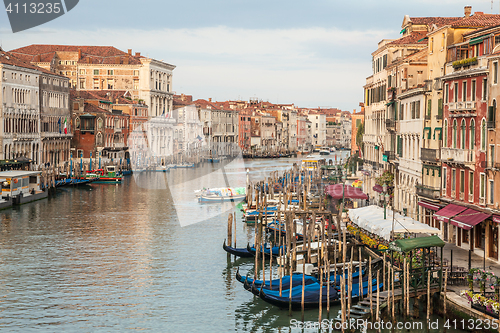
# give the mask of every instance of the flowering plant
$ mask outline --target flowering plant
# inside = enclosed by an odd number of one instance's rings
[[[479,294],[473,293],[472,291],[468,290],[462,290],[460,294],[461,296],[465,296],[468,299],[469,303],[484,306],[489,311],[498,314],[499,312],[500,306],[499,302],[494,301]]]

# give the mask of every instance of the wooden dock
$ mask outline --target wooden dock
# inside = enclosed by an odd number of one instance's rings
[[[370,298],[366,298],[351,307],[350,311],[347,313],[347,317],[351,319],[365,319],[371,316],[372,312],[375,315],[377,304],[377,296],[374,292]],[[379,301],[380,299],[379,308],[381,310],[387,306],[390,299],[392,302],[392,291],[384,291],[379,293]],[[399,288],[394,290],[394,301],[395,303],[402,299],[402,289]],[[416,292],[411,290],[410,294],[412,297],[417,296],[427,295],[427,289],[421,289]],[[440,291],[440,287],[434,287],[436,288],[431,288],[430,293],[433,294]],[[341,321],[341,314],[339,309],[339,315],[334,319],[337,321]]]

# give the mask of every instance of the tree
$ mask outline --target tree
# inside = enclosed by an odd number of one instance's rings
[[[365,131],[364,128],[364,123],[363,121],[357,126],[356,139],[356,144],[359,148],[360,150],[363,154],[364,156],[364,147],[363,136]]]

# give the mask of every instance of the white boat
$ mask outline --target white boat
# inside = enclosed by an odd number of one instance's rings
[[[245,190],[244,186],[239,188],[220,188],[204,189],[195,191],[195,194],[200,202],[211,202],[234,201],[243,201],[246,197]]]
[[[320,155],[330,155],[330,150],[328,149],[323,149],[319,151]]]

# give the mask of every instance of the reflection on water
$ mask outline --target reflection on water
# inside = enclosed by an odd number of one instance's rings
[[[247,292],[234,276],[238,267],[243,275],[253,270],[253,261],[248,259],[228,260],[221,244],[226,236],[227,213],[184,227],[180,226],[169,189],[151,190],[138,185],[134,177],[126,177],[122,185],[97,184],[88,187],[60,189],[54,197],[0,212],[0,330],[5,331],[24,331],[38,329],[44,331],[104,331],[147,330],[166,332],[288,331],[289,321],[287,310],[281,310],[271,306]],[[290,166],[294,159],[249,161],[245,167],[250,169],[250,177],[261,180],[263,172],[272,171],[275,164],[283,169]],[[237,242],[240,247],[253,242],[253,228],[241,222],[241,212],[237,212]],[[140,174],[140,181],[153,184],[165,176],[161,173]],[[195,200],[186,212],[196,219],[200,213],[199,204]],[[317,311],[307,311],[306,320],[317,319]],[[179,171],[179,177],[191,177],[189,169]],[[246,171],[241,174],[235,173],[235,177],[246,178]],[[298,311],[292,318],[301,319]],[[217,206],[208,206],[217,211]]]

